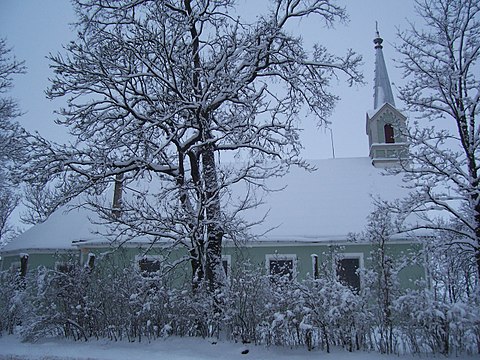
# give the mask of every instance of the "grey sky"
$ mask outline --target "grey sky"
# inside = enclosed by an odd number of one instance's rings
[[[401,75],[395,68],[393,60],[396,55],[392,45],[396,40],[396,27],[406,28],[407,20],[414,21],[413,0],[339,0],[338,3],[345,5],[350,18],[349,25],[337,24],[335,29],[325,29],[318,21],[302,20],[293,31],[302,35],[308,47],[317,42],[327,47],[332,53],[340,55],[345,53],[347,48],[351,48],[362,55],[364,59],[363,70],[366,82],[365,86],[349,88],[344,84],[344,78],[340,78],[339,84],[334,86],[333,90],[341,99],[331,119],[334,139],[336,157],[368,156],[368,141],[365,131],[365,112],[373,107],[373,86],[375,21],[378,21],[380,33],[384,40],[384,53],[391,81],[398,84],[402,82]],[[19,59],[24,59],[28,68],[28,74],[15,78],[15,88],[11,94],[19,101],[22,110],[27,113],[18,120],[29,130],[37,130],[45,137],[59,141],[65,138],[64,134],[65,130],[54,124],[55,116],[52,112],[61,106],[62,101],[50,101],[45,98],[44,91],[48,85],[48,77],[52,75],[45,57],[51,52],[56,53],[63,50],[61,46],[76,37],[69,24],[75,19],[69,0],[0,0],[0,36],[5,37]],[[304,156],[311,159],[318,158],[328,158],[332,156],[330,132],[315,127],[312,117],[303,119],[302,126],[306,130],[302,138],[305,147]],[[258,0],[238,0],[242,12],[258,11]],[[403,105],[396,100],[398,108]],[[394,87],[394,97],[398,93]]]

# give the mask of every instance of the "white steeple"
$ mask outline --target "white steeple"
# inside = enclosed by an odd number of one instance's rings
[[[366,121],[366,131],[369,138],[369,155],[372,160],[372,164],[377,167],[395,166],[399,164],[400,159],[405,158],[407,151],[407,146],[404,136],[402,135],[406,125],[406,117],[396,108],[391,86],[383,54],[383,40],[380,36],[377,27],[376,36],[374,40],[376,56],[375,64],[374,95],[374,110],[367,112]]]
[[[374,96],[374,109],[377,109],[385,103],[388,103],[395,107],[394,99],[383,54],[383,45],[382,47],[383,39],[380,37],[377,26],[376,37],[374,40],[376,53],[375,66],[375,73]]]

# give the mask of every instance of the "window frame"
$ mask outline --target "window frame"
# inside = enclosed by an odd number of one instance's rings
[[[384,132],[385,143],[391,144],[395,144],[395,131],[394,126],[390,123],[386,123],[383,128]]]
[[[359,280],[359,287],[358,291],[361,292],[363,288],[363,281],[361,272],[364,268],[364,253],[360,252],[347,252],[343,253],[339,253],[333,265],[334,267],[335,274],[337,279],[340,281],[339,275],[338,272],[339,261],[343,260],[344,259],[358,259],[359,261],[359,265],[358,270],[360,270],[358,274]]]
[[[60,272],[64,274],[67,274],[73,271],[74,270],[76,265],[73,262],[69,261],[56,261],[54,267],[55,271]],[[65,271],[61,270],[60,267],[61,267],[64,266],[66,267]]]
[[[222,269],[223,269],[225,273],[225,266],[224,268],[223,263],[225,260],[227,264],[226,268],[226,272],[225,277],[227,281],[229,281],[231,277],[231,264],[232,258],[231,260],[231,255],[222,255],[221,258]]]
[[[9,266],[8,271],[12,273],[20,273],[21,265],[21,264],[20,260],[16,261],[12,261]]]
[[[271,261],[285,261],[292,260],[292,268],[291,277],[290,281],[296,280],[297,276],[297,267],[298,259],[297,254],[266,254],[265,257],[265,265],[267,273],[269,276],[273,276],[277,274],[271,274]]]
[[[138,272],[144,276],[148,277],[157,272],[161,270],[161,267],[159,267],[159,270],[155,271],[151,271],[143,270],[141,269],[140,262],[145,259],[145,260],[153,262],[157,261],[160,262],[164,260],[164,257],[161,255],[152,255],[148,254],[150,255],[137,255],[135,258],[135,267]]]
[[[320,276],[319,271],[319,256],[316,254],[312,254],[309,256],[311,256],[312,274],[312,278],[316,280],[317,278],[318,280]]]

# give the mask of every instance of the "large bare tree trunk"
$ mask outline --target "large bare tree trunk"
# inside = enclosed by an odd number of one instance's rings
[[[357,68],[362,60],[349,50],[344,59],[332,56],[321,46],[309,55],[298,38],[287,35],[283,30],[287,23],[300,17],[317,16],[329,23],[346,18],[345,10],[327,1],[303,2],[284,0],[274,3],[277,10],[251,25],[231,16],[233,1],[118,1],[106,3],[102,0],[72,0],[79,9],[78,38],[67,46],[68,56],[51,56],[52,66],[57,74],[48,93],[49,98],[70,97],[73,105],[61,110],[65,125],[79,141],[75,145],[67,146],[52,143],[38,136],[32,137],[33,156],[28,171],[19,171],[26,180],[42,190],[48,184],[69,182],[69,186],[56,187],[50,196],[68,200],[80,193],[104,184],[118,173],[127,173],[124,189],[136,193],[134,197],[125,196],[121,204],[124,216],[115,217],[96,199],[88,201],[113,228],[105,235],[115,237],[121,233],[171,240],[172,248],[182,244],[190,257],[193,288],[201,284],[215,291],[224,278],[221,263],[221,250],[225,227],[234,232],[235,220],[231,217],[244,209],[245,203],[232,204],[226,209],[222,208],[219,191],[231,183],[285,172],[288,163],[306,166],[299,156],[297,120],[299,111],[306,105],[322,124],[331,112],[336,97],[326,90],[337,71],[345,73],[350,83],[363,80]],[[215,157],[224,152],[241,153],[252,150],[252,158],[225,178],[220,178]],[[158,189],[144,187],[136,182],[146,175],[163,183]],[[289,90],[280,96],[268,90],[269,83],[278,81]],[[270,170],[256,165],[266,157],[280,160]],[[113,215],[120,206],[120,198],[116,197]],[[48,211],[59,203],[52,200]]]
[[[207,231],[206,257],[205,272],[205,276],[210,290],[215,290],[221,283],[220,271],[221,269],[221,255],[223,235],[223,230],[221,224],[221,214],[220,193],[219,193],[214,151],[211,146],[207,146],[206,150],[202,153],[203,172],[205,184],[205,199],[206,209]]]

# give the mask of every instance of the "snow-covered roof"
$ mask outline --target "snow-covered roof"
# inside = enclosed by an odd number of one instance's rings
[[[71,250],[75,249],[71,242],[82,240],[86,241],[101,240],[98,235],[94,235],[94,229],[98,226],[91,222],[98,218],[96,214],[84,208],[72,207],[73,203],[70,203],[68,207],[64,206],[55,211],[47,220],[32,227],[4,246],[0,251],[3,253],[18,252],[18,250],[32,251],[47,250]]]
[[[327,241],[346,240],[350,232],[359,232],[363,230],[366,224],[366,218],[374,208],[373,199],[379,197],[385,200],[392,200],[405,196],[406,192],[400,176],[386,175],[384,169],[375,168],[368,157],[351,158],[310,161],[317,169],[313,174],[297,168],[284,177],[272,181],[278,186],[287,185],[286,189],[281,192],[270,193],[263,208],[256,210],[261,212],[266,209],[270,209],[269,215],[266,222],[258,227],[257,234],[269,228],[278,226],[263,237],[264,240],[289,241]]]
[[[294,167],[285,177],[268,179],[270,187],[279,189],[286,185],[285,189],[267,194],[264,204],[244,215],[248,220],[255,221],[261,218],[268,211],[268,216],[265,221],[252,230],[257,234],[263,234],[266,230],[273,229],[260,237],[259,241],[278,241],[291,242],[314,241],[331,241],[346,240],[350,232],[361,232],[366,224],[366,218],[373,209],[373,197],[380,197],[385,200],[400,198],[406,194],[406,190],[402,186],[401,176],[386,175],[384,169],[375,168],[368,157],[356,158],[333,159],[309,161],[318,170],[310,172]],[[52,214],[44,223],[36,225],[5,246],[1,251],[5,253],[21,250],[62,249],[74,249],[72,242],[94,244],[100,244],[106,241],[93,231],[100,226],[90,222],[97,218],[93,212],[82,208],[67,209],[63,207]]]

